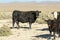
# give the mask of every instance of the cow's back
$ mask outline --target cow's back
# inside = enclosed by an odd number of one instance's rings
[[[13,11],[13,15],[12,13],[13,18],[12,16],[13,20],[15,20],[23,23],[28,22],[31,20],[31,22],[35,22],[36,18],[36,14],[35,11],[25,11],[27,12],[21,11],[15,11],[17,10]]]

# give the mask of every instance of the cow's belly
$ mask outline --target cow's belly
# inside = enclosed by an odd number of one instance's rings
[[[24,23],[28,22],[28,19],[21,19],[21,18],[17,21]]]
[[[27,21],[23,20],[25,21],[20,21],[18,22],[25,23],[29,21]]]

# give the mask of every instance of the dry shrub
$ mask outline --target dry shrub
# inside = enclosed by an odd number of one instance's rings
[[[12,34],[11,30],[10,29],[7,25],[3,25],[0,29],[0,36],[8,36]]]

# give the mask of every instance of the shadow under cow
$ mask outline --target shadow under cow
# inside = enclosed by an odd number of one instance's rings
[[[49,36],[49,34],[44,34],[40,35],[37,35],[33,37],[39,38],[43,38],[47,39]]]
[[[9,27],[12,29],[18,29],[16,28],[21,29],[19,28],[29,29],[29,27],[18,27],[20,28],[16,27],[12,28],[14,27]]]
[[[12,28],[14,27],[10,27],[10,29],[16,29],[17,27]]]
[[[44,29],[37,29],[37,31],[48,31],[50,29],[46,28],[42,28]]]

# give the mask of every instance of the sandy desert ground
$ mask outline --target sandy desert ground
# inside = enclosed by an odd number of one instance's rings
[[[1,35],[0,40],[48,40],[49,36],[49,33],[47,24],[43,24],[33,23],[32,25],[32,29],[28,29],[29,26],[28,23],[20,23],[21,28],[19,29],[16,28],[12,29],[11,30],[13,34],[9,36],[2,36]],[[4,24],[10,26],[8,27],[12,27],[12,23],[11,19],[7,20],[7,19],[3,20],[0,20],[0,27]],[[60,40],[60,38],[56,37],[56,40]],[[15,24],[15,26],[16,26],[16,25]],[[52,36],[52,38],[53,38],[53,37]],[[50,38],[50,40],[51,40],[51,39]]]
[[[12,35],[9,36],[0,36],[0,40],[49,40],[48,38],[49,38],[49,31],[48,31],[48,25],[47,24],[38,24],[38,23],[34,23],[32,24],[32,29],[28,29],[29,25],[28,23],[20,23],[21,28],[20,29],[17,29],[17,28],[11,29],[12,32]],[[46,2],[45,3],[34,3],[33,1],[32,3],[19,3],[19,2],[14,2],[14,3],[6,3],[6,4],[5,3],[0,3],[0,8],[1,10],[0,10],[0,14],[2,14],[2,13],[4,14],[4,13],[6,13],[8,14],[11,15],[13,11],[13,10],[22,10],[22,11],[39,10],[42,11],[42,13],[48,13],[53,11],[60,11],[60,3],[53,3],[53,2],[52,3]],[[0,28],[3,24],[8,25],[9,27],[12,27],[12,20],[11,19],[4,19],[4,20],[0,20]],[[56,37],[56,40],[60,40],[60,38]],[[11,14],[9,14],[9,13],[11,13]],[[15,26],[17,26],[16,24]],[[49,39],[52,40],[52,39]],[[10,12],[8,13],[8,12]]]

